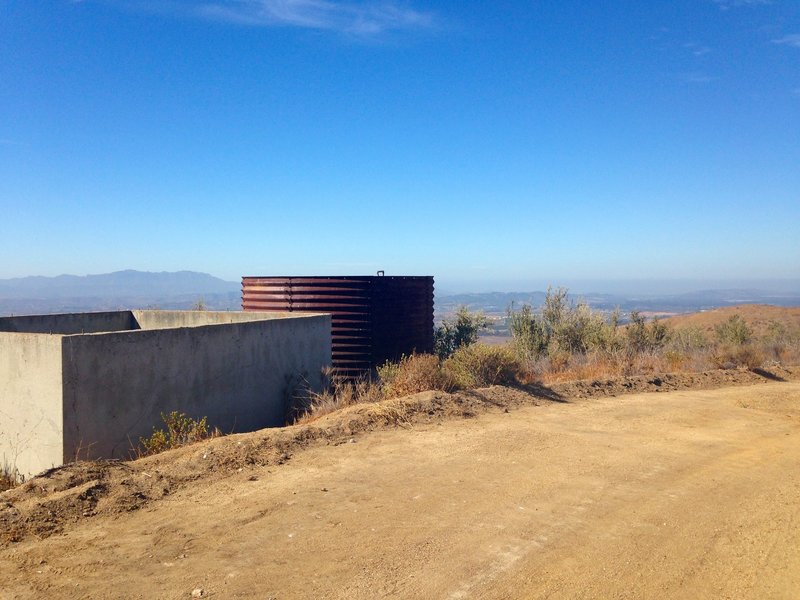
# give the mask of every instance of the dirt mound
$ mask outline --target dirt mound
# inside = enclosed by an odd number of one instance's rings
[[[294,453],[311,444],[338,444],[346,442],[355,434],[387,427],[402,426],[451,417],[469,417],[491,408],[525,404],[531,405],[551,395],[547,390],[514,390],[498,387],[455,394],[425,392],[405,398],[349,407],[308,424],[226,436],[129,462],[111,461],[78,462],[52,469],[16,488],[0,494],[0,545],[21,540],[29,536],[45,537],[63,531],[66,526],[81,519],[136,510],[175,491],[188,483],[202,479],[204,483],[253,467],[284,463]]]
[[[763,369],[747,370],[741,369],[719,370],[691,373],[679,373],[624,377],[601,380],[585,380],[555,384],[551,389],[563,397],[572,399],[621,395],[626,393],[661,392],[694,389],[709,389],[730,386],[756,384],[769,380],[774,381],[792,381],[800,378],[800,367],[773,367],[768,371]]]
[[[483,412],[582,398],[611,396],[629,393],[743,385],[800,378],[800,368],[782,369],[773,372],[721,371],[561,383],[550,387],[507,388],[499,386],[450,394],[442,392],[425,392],[402,398],[348,407],[307,424],[220,437],[153,456],[129,462],[113,461],[76,462],[50,470],[18,487],[0,494],[0,547],[32,536],[43,538],[62,531],[79,521],[101,515],[112,515],[134,511],[171,494],[192,482],[201,480],[204,484],[257,467],[281,464],[308,445],[348,443],[356,434],[391,427],[406,427],[416,423],[429,423],[452,417],[467,418]]]

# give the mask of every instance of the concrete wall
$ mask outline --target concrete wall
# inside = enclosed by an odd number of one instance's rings
[[[132,315],[139,329],[160,329],[180,327],[190,327],[214,324],[225,324],[286,318],[292,318],[296,313],[282,312],[257,312],[253,313],[240,311],[177,311],[155,310],[133,310]]]
[[[322,369],[331,363],[331,320],[329,315],[269,313],[146,311],[111,313],[26,317],[0,319],[0,325],[9,329],[27,327],[39,333],[0,332],[0,459],[26,476],[77,458],[129,458],[131,447],[163,425],[160,414],[179,410],[194,418],[207,417],[209,425],[219,427],[224,433],[248,431],[283,424],[290,394],[302,383],[319,390],[323,384]],[[68,333],[79,327],[82,331],[106,327],[118,330],[101,333]]]
[[[103,312],[60,314],[5,317],[0,318],[0,332],[11,332],[57,334],[75,334],[132,330],[140,328],[131,311],[117,311],[113,312]]]
[[[331,362],[330,318],[327,314],[286,319],[252,320],[248,322],[63,337],[64,456],[127,458],[132,445],[153,432],[153,426],[162,426],[161,414],[176,410],[196,418],[207,417],[210,425],[218,427],[225,433],[247,431],[284,424],[289,395],[303,379],[315,389],[322,387],[322,368]]]
[[[61,336],[14,333],[0,333],[0,469],[9,474],[16,472],[26,476],[63,463],[62,424]]]

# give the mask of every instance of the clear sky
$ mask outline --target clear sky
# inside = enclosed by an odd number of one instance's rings
[[[524,288],[525,281],[800,278],[800,4],[797,0],[537,1],[500,2],[409,0],[0,0],[0,277],[98,273],[123,269],[204,271],[228,279],[257,274],[434,274],[442,285],[466,288]]]

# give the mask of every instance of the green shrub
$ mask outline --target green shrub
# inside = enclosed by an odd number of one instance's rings
[[[545,332],[543,320],[535,315],[530,305],[524,304],[519,311],[514,311],[513,305],[507,310],[507,323],[513,339],[514,347],[519,357],[526,360],[536,360],[547,353],[548,339]]]
[[[740,315],[733,315],[726,321],[716,326],[715,331],[719,342],[725,344],[740,345],[745,344],[752,340],[752,331],[744,320]]]
[[[655,319],[648,324],[646,318],[637,311],[632,311],[630,314],[631,321],[625,331],[627,344],[628,354],[631,355],[656,352],[664,348],[670,339],[671,332],[668,326],[657,319]]]
[[[788,326],[785,324],[772,320],[767,325],[766,331],[761,337],[760,342],[770,360],[780,363],[797,364],[800,360],[800,328]]]
[[[568,301],[566,288],[548,288],[541,316],[534,315],[531,305],[523,305],[520,311],[514,311],[512,306],[508,311],[508,323],[518,355],[525,360],[535,360],[545,355],[553,356],[559,353],[582,354],[596,350],[612,352],[619,348],[621,344],[617,331],[619,315],[616,310],[608,319],[602,313],[592,310],[584,301],[575,304]]]
[[[554,290],[549,285],[542,310],[542,315],[543,325],[547,339],[550,340],[556,336],[558,331],[565,320],[569,309],[569,302],[567,298],[568,289],[560,286]]]
[[[153,434],[148,438],[140,438],[140,447],[138,454],[142,456],[157,454],[164,451],[193,443],[212,437],[222,435],[218,429],[209,430],[206,417],[196,420],[189,417],[184,413],[173,411],[168,414],[161,413],[162,420],[166,426],[166,430],[154,428]]]
[[[796,350],[800,349],[800,331],[797,327],[791,328],[783,324],[773,320],[768,323],[766,331],[761,340],[765,346],[770,347],[772,351],[781,354],[786,351],[792,349]]]
[[[474,344],[458,348],[444,363],[443,368],[460,388],[473,388],[499,384],[504,385],[514,384],[518,381],[522,371],[522,365],[518,357],[510,348],[502,346],[491,346],[483,344]]]
[[[627,346],[629,353],[636,353],[644,351],[648,344],[648,340],[646,318],[637,311],[630,312],[630,322],[625,331]]]
[[[384,393],[381,386],[371,378],[366,376],[355,379],[334,375],[330,377],[329,385],[321,392],[306,390],[306,398],[300,398],[299,405],[295,407],[294,415],[289,417],[289,421],[298,424],[308,423],[328,414],[352,405],[378,402],[384,399]],[[387,366],[395,367],[396,363],[387,363]]]
[[[487,328],[489,323],[487,318],[482,312],[472,313],[465,306],[461,306],[457,311],[454,319],[445,319],[440,326],[434,330],[434,342],[436,354],[443,359],[449,357],[460,347],[477,342],[479,332]]]
[[[702,329],[694,326],[678,329],[673,331],[668,345],[671,350],[683,353],[690,353],[699,350],[703,350],[709,347],[710,343]]]
[[[618,313],[614,312],[608,320],[600,312],[594,311],[585,303],[581,302],[576,305],[572,306],[564,313],[562,321],[553,332],[550,347],[573,354],[584,354],[590,351],[597,350],[613,351],[619,344],[617,337],[617,325]]]
[[[592,312],[592,316],[590,326],[586,328],[586,343],[588,351],[599,351],[607,353],[613,353],[622,348],[623,344],[619,331],[620,310],[618,308],[606,318],[600,313]]]
[[[433,390],[452,391],[455,387],[455,383],[449,373],[444,371],[437,356],[429,354],[410,355],[404,357],[397,363],[388,362],[378,368],[378,374],[383,386],[384,393],[387,398],[398,397],[425,391]]]
[[[783,324],[774,320],[772,320],[768,323],[766,332],[764,336],[764,341],[768,343],[783,343],[783,344],[795,342],[797,341],[797,332],[792,332]]]

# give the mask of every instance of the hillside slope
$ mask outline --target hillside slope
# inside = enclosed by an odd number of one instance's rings
[[[800,330],[800,307],[784,307],[761,304],[744,304],[735,306],[719,308],[690,314],[671,317],[663,320],[675,328],[698,327],[710,333],[714,332],[714,327],[727,320],[734,315],[740,315],[753,330],[755,335],[760,336],[766,334],[771,323],[776,322],[789,329]]]

